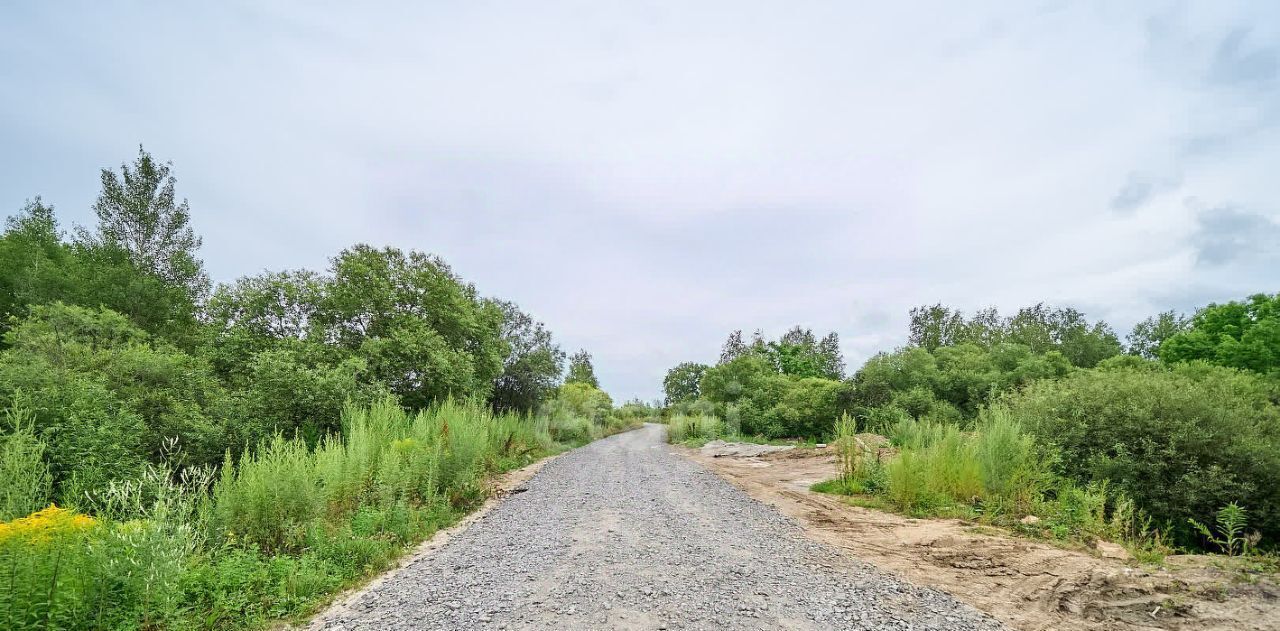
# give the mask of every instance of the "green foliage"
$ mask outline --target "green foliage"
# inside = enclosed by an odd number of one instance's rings
[[[7,329],[10,318],[25,319],[30,306],[61,302],[94,308],[107,307],[124,315],[147,332],[166,335],[185,345],[190,342],[196,325],[195,304],[185,288],[172,285],[136,266],[124,250],[114,247],[65,244],[52,209],[37,198],[7,221],[5,233],[0,239],[0,330]]]
[[[479,298],[473,285],[465,284],[442,259],[415,251],[405,252],[395,248],[377,249],[361,244],[340,252],[331,262],[331,275],[321,306],[313,318],[340,347],[363,357],[376,380],[388,385],[406,406],[421,408],[452,395],[488,397],[509,349],[501,337],[503,314],[498,304]]]
[[[657,422],[661,415],[662,410],[659,405],[646,402],[637,398],[627,401],[613,412],[614,416],[620,417],[625,419],[641,421],[650,421]]]
[[[744,342],[740,330],[732,332],[723,347],[718,365],[724,365],[743,357],[752,356],[765,360],[777,373],[797,377],[818,377],[835,380],[843,379],[844,362],[840,352],[838,335],[832,331],[819,342],[810,329],[795,326],[775,341],[767,341],[760,331],[755,332],[750,346]]]
[[[565,384],[584,384],[599,389],[599,383],[593,367],[591,355],[585,350],[580,350],[569,357],[569,362],[568,373],[565,380]]]
[[[1105,481],[1081,486],[1053,475],[1050,470],[1057,453],[1036,443],[1009,411],[997,406],[983,412],[972,431],[962,431],[955,424],[922,422],[907,417],[895,427],[892,439],[897,451],[887,456],[859,440],[852,418],[837,423],[836,447],[840,453],[841,477],[813,487],[814,491],[844,494],[872,494],[886,507],[917,515],[936,515],[978,519],[1057,539],[1087,542],[1099,538],[1121,541],[1145,556],[1159,555],[1165,549],[1157,534],[1150,532],[1149,522],[1124,494],[1111,490]],[[1019,518],[1034,514],[1038,519],[1025,523]]]
[[[555,396],[543,406],[543,414],[551,418],[564,417],[579,417],[598,423],[603,421],[613,409],[613,403],[608,394],[584,382],[567,382],[557,389]]]
[[[1216,533],[1208,527],[1193,519],[1188,519],[1189,524],[1209,542],[1219,547],[1223,553],[1229,556],[1248,555],[1255,542],[1244,533],[1247,523],[1247,513],[1245,509],[1233,502],[1225,506],[1218,511],[1216,517]]]
[[[1058,446],[1063,452],[1054,469],[1079,483],[1108,480],[1159,523],[1171,523],[1182,542],[1190,542],[1187,518],[1210,522],[1217,508],[1235,501],[1249,501],[1259,529],[1269,540],[1280,533],[1280,409],[1276,405],[1275,384],[1251,374],[1203,364],[1190,364],[1167,368],[1154,364],[1141,367],[1115,365],[1099,370],[1075,373],[1060,380],[1038,382],[1007,398],[1008,413],[1041,440]]]
[[[909,345],[930,351],[967,343],[987,348],[1004,342],[1027,347],[1034,355],[1057,351],[1074,366],[1088,368],[1107,358],[1121,353],[1123,349],[1116,335],[1105,322],[1089,323],[1082,313],[1072,308],[1051,309],[1042,303],[1021,310],[1012,317],[1001,318],[995,309],[981,310],[971,318],[965,318],[962,312],[939,305],[911,309],[909,331]]]
[[[303,544],[306,526],[318,518],[324,509],[324,498],[315,469],[315,461],[305,443],[278,436],[253,453],[248,453],[237,463],[228,455],[221,471],[221,476],[213,488],[212,532],[229,539],[241,539],[268,552],[297,549]]]
[[[985,347],[969,342],[954,346],[946,346],[930,351],[920,347],[911,347],[874,356],[853,377],[855,410],[867,427],[883,430],[906,414],[918,419],[957,420],[974,418],[993,394],[1023,386],[1036,380],[1061,377],[1073,370],[1069,361],[1056,350],[1037,355],[1027,345],[1000,343]]]
[[[700,388],[699,384],[708,367],[704,364],[689,362],[684,362],[669,370],[663,380],[663,388],[666,406],[678,403],[695,400],[700,396]]]
[[[1172,311],[1166,311],[1137,323],[1126,338],[1129,353],[1147,359],[1156,359],[1159,355],[1159,350],[1164,341],[1186,330],[1190,324],[1190,320]]]
[[[53,506],[0,525],[0,562],[9,569],[7,579],[0,589],[0,609],[7,629],[91,629],[154,628],[176,626],[181,615],[180,581],[203,542],[197,525],[206,476],[179,475],[167,468],[148,469],[136,480],[108,485],[104,491],[104,503],[96,518]]]
[[[494,383],[492,398],[494,407],[499,410],[511,410],[529,413],[536,411],[538,405],[552,394],[563,368],[565,355],[558,345],[553,342],[552,335],[541,322],[536,322],[511,302],[498,302],[503,314],[502,338],[510,349],[503,364],[503,370]]]
[[[721,437],[724,431],[724,425],[720,420],[712,416],[700,415],[693,416],[675,415],[668,420],[668,441],[674,443],[681,443],[692,439],[711,440]]]
[[[1197,312],[1186,329],[1170,336],[1159,347],[1159,357],[1167,362],[1182,362],[1201,360],[1217,365],[1250,370],[1268,375],[1280,370],[1280,295],[1255,294],[1243,302],[1232,301],[1225,304],[1212,304]]]
[[[249,378],[255,357],[263,351],[302,347],[313,348],[325,344],[325,332],[318,328],[315,315],[321,305],[328,280],[311,271],[286,271],[241,278],[230,284],[218,285],[204,309],[209,322],[204,349],[216,370],[228,381],[238,384]]]
[[[855,417],[845,413],[836,424],[833,440],[833,445],[838,454],[840,477],[836,480],[837,484],[813,489],[822,492],[833,492],[845,494],[873,493],[886,487],[884,460],[878,446],[867,442],[858,433],[858,426]]]
[[[852,387],[849,383],[817,377],[798,377],[781,374],[765,357],[751,353],[706,370],[700,383],[701,395],[716,406],[717,415],[738,425],[743,434],[758,434],[769,438],[798,437],[818,438],[830,433],[836,420],[850,405]]]
[[[51,463],[57,482],[66,481],[73,472],[118,468],[124,477],[135,471],[139,456],[157,463],[165,454],[166,443],[175,439],[188,463],[214,463],[225,443],[225,422],[231,400],[203,361],[164,343],[157,342],[122,316],[108,310],[88,309],[57,303],[32,307],[28,318],[6,333],[5,340],[10,347],[0,359],[0,397],[8,406],[23,396],[35,418],[36,431],[49,443]]]
[[[171,164],[158,163],[140,146],[138,156],[132,166],[122,163],[119,175],[108,169],[101,170],[102,189],[93,206],[98,222],[96,234],[81,229],[79,239],[89,249],[115,249],[125,252],[137,268],[171,286],[184,288],[194,304],[207,292],[208,282],[196,253],[202,242],[189,225],[190,215],[187,200],[177,201],[175,190],[176,179],[171,175]]]
[[[44,459],[46,445],[33,433],[34,420],[29,412],[21,408],[9,408],[4,411],[4,433],[0,435],[0,521],[9,521],[35,512],[48,503],[52,493],[49,471]]]
[[[389,393],[385,387],[369,378],[365,361],[352,357],[333,365],[310,361],[306,347],[262,351],[253,357],[245,387],[241,392],[241,414],[244,421],[234,429],[240,434],[237,443],[250,444],[276,433],[302,436],[312,445],[324,435],[341,430],[341,417],[344,407],[349,404],[363,406],[386,397]]]

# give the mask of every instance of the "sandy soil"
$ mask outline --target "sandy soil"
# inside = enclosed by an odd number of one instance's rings
[[[809,536],[921,585],[941,589],[1016,628],[1030,630],[1101,629],[1114,630],[1181,629],[1214,630],[1280,630],[1280,587],[1268,580],[1242,580],[1242,574],[1217,567],[1221,558],[1198,556],[1170,556],[1163,567],[1139,567],[1136,563],[1100,558],[1087,551],[1072,551],[957,520],[915,519],[849,505],[837,497],[807,490],[812,483],[833,478],[837,469],[831,450],[799,449],[750,457],[721,457],[674,445],[672,449],[700,463],[754,497],[798,521]]]

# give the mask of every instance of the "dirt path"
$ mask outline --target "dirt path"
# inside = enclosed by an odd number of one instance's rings
[[[697,464],[675,454],[663,441],[663,427],[653,425],[614,436],[556,458],[471,526],[316,621],[315,629],[1000,629],[1000,624],[941,592],[912,585],[808,539],[792,521],[756,501]]]
[[[833,477],[836,469],[835,457],[825,452],[800,449],[755,457],[713,457],[696,450],[674,447],[679,452],[711,469],[751,495],[797,520],[809,536],[919,584],[939,588],[1013,626],[1031,631],[1079,629],[1134,630],[1163,629],[1265,631],[1280,629],[1280,588],[1266,580],[1240,581],[1239,576],[1212,566],[1222,558],[1204,557],[1170,557],[1164,569],[1132,567],[1126,563],[978,528],[958,520],[921,520],[848,505],[836,497],[807,490],[812,483]]]

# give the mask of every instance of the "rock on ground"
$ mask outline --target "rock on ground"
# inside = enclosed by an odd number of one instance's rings
[[[506,498],[472,526],[360,596],[342,610],[317,620],[314,628],[330,630],[503,629],[1001,629],[1000,624],[939,591],[916,587],[803,537],[794,523],[693,463],[672,453],[663,442],[663,426],[649,425],[641,429],[607,438],[552,460],[526,484],[527,491]]]
[[[701,449],[701,453],[715,457],[752,457],[774,452],[792,450],[795,446],[785,445],[771,445],[751,443],[731,442],[720,440],[714,440],[706,443]]]

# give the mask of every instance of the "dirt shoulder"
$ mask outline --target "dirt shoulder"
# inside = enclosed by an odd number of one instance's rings
[[[1072,551],[957,520],[917,519],[849,505],[834,496],[809,491],[810,484],[835,477],[835,456],[826,450],[798,449],[752,456],[715,457],[702,451],[673,445],[672,450],[700,463],[752,496],[799,522],[809,536],[919,584],[940,589],[1014,627],[1027,630],[1103,629],[1108,630],[1186,629],[1209,630],[1280,630],[1280,587],[1268,580],[1242,581],[1239,574],[1214,567],[1214,557],[1170,556],[1162,568],[1131,566],[1122,561],[1100,558],[1084,551]]]

